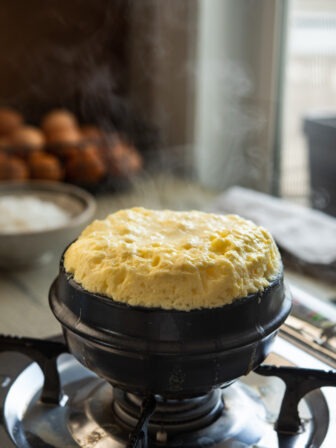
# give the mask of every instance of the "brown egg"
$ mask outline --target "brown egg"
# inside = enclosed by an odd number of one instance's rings
[[[108,160],[108,167],[109,171],[112,175],[124,177],[128,177],[138,173],[143,167],[143,162],[142,158],[139,153],[134,146],[120,140],[110,147],[107,154]]]
[[[92,125],[83,125],[82,127],[81,125],[81,130],[82,134],[85,139],[94,141],[98,141],[103,138],[104,134],[99,127]]]
[[[4,107],[0,107],[0,134],[1,136],[10,134],[23,124],[23,119],[22,115],[15,110],[11,108]]]
[[[66,161],[76,156],[81,153],[82,149],[80,145],[72,145],[68,144],[70,145],[65,145],[53,148],[55,149],[50,152],[52,152],[59,158],[63,161]]]
[[[73,128],[77,128],[78,124],[75,115],[69,111],[65,109],[55,109],[46,114],[43,118],[41,125],[42,129],[48,137],[52,134],[56,133],[61,130],[69,129]]]
[[[1,150],[0,151],[0,168],[1,170],[1,166],[7,161],[8,157],[7,153],[5,151]]]
[[[55,155],[63,161],[66,161],[72,157],[77,155],[82,149],[82,138],[81,134],[78,129],[74,128],[70,128],[68,129],[61,130],[51,135],[48,141],[48,151]]]
[[[128,168],[131,173],[134,174],[138,173],[143,167],[143,159],[138,150],[134,147],[130,147]]]
[[[21,126],[12,134],[11,139],[11,144],[15,147],[19,147],[30,149],[40,149],[44,146],[45,142],[45,136],[39,128],[32,126]]]
[[[9,151],[9,150],[11,146],[11,139],[7,136],[3,136],[1,137],[0,138],[0,149],[3,150]]]
[[[25,180],[29,177],[29,173],[28,168],[25,162],[21,159],[17,157],[13,156],[8,156],[3,159],[0,163],[0,180]]]
[[[82,141],[82,136],[78,128],[73,127],[69,127],[71,128],[56,129],[50,133],[49,133],[47,137],[47,141],[49,145],[55,145],[57,146],[78,144]]]
[[[112,149],[120,140],[118,134],[108,133],[103,133],[101,138],[98,143],[95,144],[100,156],[107,166],[109,165],[111,157]]]
[[[71,181],[76,183],[85,184],[94,184],[100,181],[104,177],[106,170],[103,162],[99,155],[99,153],[95,147],[88,147],[83,149],[75,156],[70,158],[66,165],[66,178]]]
[[[30,177],[33,179],[40,179],[47,180],[58,181],[63,179],[63,170],[60,161],[55,157],[46,153],[42,152],[37,152],[31,155],[28,162],[30,171]]]

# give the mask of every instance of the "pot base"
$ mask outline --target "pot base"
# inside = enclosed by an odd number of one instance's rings
[[[291,306],[291,297],[284,287],[282,273],[265,290],[237,300],[224,307],[183,311],[128,306],[85,290],[66,273],[61,262],[60,274],[50,289],[50,306],[55,316],[61,323],[70,352],[85,366],[118,388],[144,396],[157,394],[170,398],[181,398],[202,395],[217,387],[228,384],[255,369],[265,358],[270,351],[272,342],[279,328],[289,313]]]

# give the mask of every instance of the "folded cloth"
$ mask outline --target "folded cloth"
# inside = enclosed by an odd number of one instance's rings
[[[240,215],[266,228],[271,232],[279,247],[293,259],[299,260],[304,263],[309,264],[315,268],[324,267],[331,271],[336,279],[336,219],[321,212],[302,206],[262,193],[240,187],[233,187],[217,197],[207,211],[219,213],[231,213]]]

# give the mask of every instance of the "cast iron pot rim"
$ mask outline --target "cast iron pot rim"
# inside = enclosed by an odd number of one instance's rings
[[[61,263],[61,268],[49,291],[49,302],[51,310],[64,329],[78,335],[89,341],[124,351],[137,351],[139,347],[135,349],[130,347],[140,338],[125,334],[119,331],[114,331],[106,327],[81,320],[79,315],[67,305],[67,299],[59,295],[57,291],[57,284],[61,282],[67,285],[69,297],[73,296],[72,300],[80,304],[80,294],[84,294],[82,299],[94,308],[96,304],[106,306],[106,311],[128,313],[137,319],[141,317],[151,320],[151,315],[155,319],[175,316],[187,321],[197,318],[210,317],[218,313],[224,314],[228,311],[238,310],[246,305],[259,307],[264,296],[272,302],[272,293],[273,287],[282,297],[282,305],[277,314],[270,317],[269,325],[265,328],[258,325],[253,326],[254,336],[245,331],[239,337],[243,345],[257,342],[280,328],[290,312],[291,304],[291,294],[284,283],[282,269],[267,287],[262,290],[236,300],[230,304],[219,307],[187,310],[167,309],[150,307],[134,306],[116,301],[103,295],[89,292],[74,280],[71,274],[67,273]],[[152,347],[158,344],[158,350],[152,348],[153,352],[175,353],[175,349],[165,349],[173,344],[179,347],[179,341],[158,341],[154,339],[150,341]],[[194,353],[193,342],[188,341],[188,352]],[[206,343],[202,350],[209,350]],[[200,354],[200,348],[197,343],[197,350]],[[228,349],[223,347],[219,351]]]
[[[63,262],[63,255],[60,264],[61,270],[61,274],[64,274],[70,285],[81,292],[85,293],[90,300],[98,300],[112,307],[137,311],[141,312],[156,313],[158,312],[172,314],[194,314],[221,310],[226,309],[228,310],[241,305],[251,300],[257,300],[266,294],[273,287],[283,282],[283,268],[281,268],[276,276],[271,280],[269,280],[269,284],[265,288],[254,293],[251,293],[246,296],[233,299],[230,303],[215,307],[208,307],[196,308],[188,310],[184,310],[172,308],[148,307],[137,305],[134,306],[124,302],[118,301],[106,295],[99,293],[95,293],[87,290],[74,279],[73,274],[67,272],[64,267]],[[58,277],[57,276],[54,283],[57,282]],[[284,296],[286,291],[284,287]]]

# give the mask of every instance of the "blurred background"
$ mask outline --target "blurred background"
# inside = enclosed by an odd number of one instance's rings
[[[334,146],[336,19],[336,3],[331,0],[199,0],[83,1],[33,1],[28,3],[3,1],[0,19],[0,104],[22,114],[24,123],[42,130],[43,150],[60,161],[62,169],[48,174],[53,159],[26,161],[29,170],[21,176],[37,178],[52,177],[80,184],[99,191],[121,187],[123,180],[141,172],[164,171],[182,175],[218,192],[232,185],[242,185],[322,209],[335,215],[335,176],[329,170],[335,164]],[[42,120],[56,108],[74,113],[78,132],[48,133]],[[21,130],[18,137],[4,130],[0,142],[3,152],[18,155],[18,146],[33,146],[37,137]],[[87,164],[76,162],[76,146],[83,148]],[[63,146],[72,145],[72,164]],[[103,158],[104,168],[96,161]],[[2,177],[11,177],[6,169]]]
[[[336,4],[332,1],[308,1],[296,0],[289,3],[287,22],[287,41],[284,78],[283,115],[283,123],[281,151],[281,194],[291,199],[305,202],[334,215],[336,210],[335,141],[336,71],[335,61],[336,49]]]
[[[51,181],[80,187],[93,195],[97,210],[89,216],[101,218],[118,209],[133,206],[180,209],[208,209],[216,198],[234,186],[280,198],[291,204],[324,212],[321,219],[336,217],[336,1],[327,0],[59,0],[20,2],[2,1],[0,17],[0,189],[1,196],[9,194],[7,182],[18,181],[27,187],[30,181]],[[0,276],[3,307],[7,325],[10,320],[13,293],[26,312],[36,313],[38,307],[29,309],[22,305],[27,296],[44,308],[41,318],[47,314],[46,296],[51,282],[57,273],[59,254],[54,251],[54,262],[26,272],[12,270]],[[314,283],[291,276],[289,263],[287,276],[324,298],[335,300],[336,244],[330,240],[323,247],[331,248],[328,257],[312,258],[313,250],[302,241],[310,262],[295,259],[295,271],[315,276]],[[305,234],[307,242],[313,242],[318,249],[322,227],[315,220]],[[316,289],[316,278],[321,280],[324,269],[334,285]],[[328,235],[334,235],[335,221],[327,221]],[[58,246],[60,253],[69,241],[67,234]],[[306,218],[295,222],[297,234]],[[295,237],[290,221],[287,233]],[[28,318],[25,331],[32,332]],[[0,246],[9,243],[5,235]],[[8,259],[0,262],[6,267]]]

